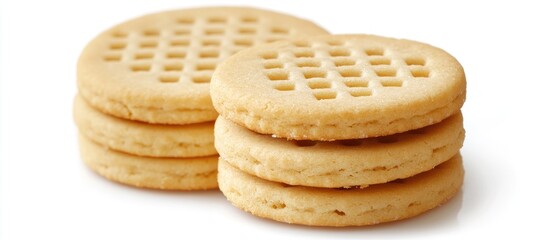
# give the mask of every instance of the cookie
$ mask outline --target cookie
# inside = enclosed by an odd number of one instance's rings
[[[294,186],[268,181],[245,173],[233,167],[220,157],[218,173],[219,188],[232,204],[257,216],[283,222],[290,223],[317,226],[354,226],[369,225],[398,220],[415,216],[438,206],[450,199],[458,192],[463,182],[464,173],[461,158],[459,154],[431,170],[412,177],[383,184],[374,185],[363,189],[335,189]]]
[[[167,190],[200,190],[213,189],[217,188],[217,166],[218,156],[201,157],[193,158],[157,158],[136,156],[108,149],[80,135],[79,138],[81,158],[87,166],[100,175],[114,181],[137,187]]]
[[[441,49],[418,42],[367,35],[332,35],[303,38],[298,40],[277,42],[244,50],[224,61],[217,69],[212,78],[211,93],[214,106],[223,117],[257,132],[283,138],[302,140],[332,140],[355,139],[390,135],[432,125],[458,112],[464,102],[466,83],[463,69],[456,59]]]
[[[253,8],[214,7],[187,9],[156,13],[137,18],[115,26],[99,35],[86,46],[79,59],[77,69],[77,76],[79,92],[88,103],[106,113],[122,118],[152,123],[173,124],[188,124],[215,120],[217,114],[212,105],[209,93],[209,84],[212,73],[220,62],[240,50],[263,43],[299,36],[322,34],[328,33],[312,22],[287,15]]]
[[[326,142],[314,141],[290,141],[256,133],[229,121],[219,117],[215,125],[215,145],[221,157],[232,165],[245,172],[267,180],[285,183],[291,185],[332,188],[359,186],[364,187],[371,184],[383,183],[402,178],[406,178],[431,169],[455,155],[462,146],[465,135],[462,116],[459,112],[437,124],[416,130],[384,137]]]
[[[81,134],[96,142],[116,150],[136,155],[158,157],[196,157],[218,155],[214,147],[213,122],[202,123],[186,125],[168,125],[150,124],[118,118],[102,113],[88,105],[80,96],[76,96],[74,102],[74,118]]]

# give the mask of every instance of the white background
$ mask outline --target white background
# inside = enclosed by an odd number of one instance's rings
[[[451,202],[422,216],[404,221],[372,227],[333,229],[294,226],[257,218],[232,207],[218,191],[196,192],[166,192],[142,190],[108,182],[85,168],[78,157],[76,130],[71,117],[71,100],[76,93],[75,80],[76,60],[81,50],[96,34],[117,23],[150,12],[183,7],[226,4],[213,1],[57,1],[17,1],[1,2],[1,116],[1,239],[177,239],[207,237],[271,238],[276,239],[305,238],[380,238],[463,239],[482,237],[548,237],[549,205],[548,191],[549,159],[545,152],[549,147],[548,89],[549,83],[549,8],[524,1],[512,3],[486,3],[402,1],[234,1],[229,4],[256,6],[289,13],[312,20],[334,33],[368,33],[423,41],[445,49],[456,57],[464,66],[468,81],[468,97],[464,110],[467,138],[462,152],[466,170],[466,179],[462,192]]]

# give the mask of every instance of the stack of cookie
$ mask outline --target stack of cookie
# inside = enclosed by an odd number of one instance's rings
[[[215,145],[220,155],[218,180],[221,191],[234,205],[255,215],[284,222],[320,226],[369,225],[412,217],[444,203],[458,192],[462,184],[464,172],[459,152],[464,140],[463,122],[460,109],[464,102],[466,83],[462,67],[452,56],[440,49],[417,42],[365,35],[338,35],[312,37],[274,43],[244,50],[228,59],[218,67],[212,78],[211,93],[214,106],[220,114],[215,126]]]
[[[217,162],[218,157],[214,147],[213,124],[217,114],[212,105],[209,93],[210,78],[219,63],[236,52],[258,44],[305,35],[328,34],[325,30],[308,21],[277,13],[257,9],[220,7],[222,8],[202,8],[171,11],[144,16],[118,25],[97,36],[84,50],[78,62],[78,81],[79,95],[75,98],[74,117],[80,132],[80,145],[82,159],[90,168],[109,179],[138,187],[185,190],[217,188]]]

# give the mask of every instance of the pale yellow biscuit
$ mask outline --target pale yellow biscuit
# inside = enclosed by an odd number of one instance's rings
[[[365,187],[371,184],[383,183],[397,179],[406,178],[431,169],[455,155],[462,146],[465,134],[461,112],[437,124],[420,129],[385,137],[329,142],[307,141],[290,141],[256,133],[235,124],[221,117],[216,121],[215,130],[216,147],[221,157],[232,165],[247,173],[272,181],[281,182],[292,185],[333,188],[357,186]]]
[[[334,35],[313,37],[290,41],[282,41],[244,50],[228,59],[217,68],[212,78],[211,93],[214,106],[221,115],[230,120],[257,132],[290,139],[325,140],[355,139],[389,135],[423,127],[436,123],[458,112],[464,102],[466,85],[464,72],[457,60],[443,50],[418,42],[367,35]]]
[[[464,173],[460,154],[433,169],[410,178],[372,186],[364,189],[334,189],[293,186],[275,182],[271,182],[245,173],[233,167],[221,158],[219,162],[219,172],[218,176],[219,188],[232,204],[257,216],[283,222],[290,223],[317,226],[352,226],[369,225],[398,220],[415,216],[438,206],[450,199],[458,192],[463,182]]]
[[[221,61],[238,51],[259,44],[299,36],[327,34],[327,32],[312,22],[287,15],[253,8],[215,7],[177,10],[147,15],[120,24],[102,33],[90,42],[82,53],[78,62],[77,78],[80,93],[92,106],[117,117],[153,123],[176,124],[186,124],[216,120],[217,114],[212,105],[209,93],[209,81],[214,70]]]
[[[88,105],[79,95],[74,99],[74,118],[81,134],[94,141],[113,149],[124,152],[141,156],[164,157],[194,157],[218,155],[214,147],[213,122],[185,125],[168,125],[150,124],[122,119],[118,118],[102,113]]]
[[[97,144],[81,135],[79,137],[81,157],[85,164],[100,175],[117,182],[138,187],[167,190],[201,190],[217,188],[217,156],[190,158],[160,158],[142,157],[128,154],[112,150]]]

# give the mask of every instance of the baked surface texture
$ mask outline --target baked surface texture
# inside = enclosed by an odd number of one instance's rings
[[[236,52],[246,48],[268,42],[300,36],[323,34],[328,34],[325,30],[311,22],[284,14],[253,8],[219,7],[176,10],[152,14],[133,19],[115,26],[100,34],[85,47],[78,61],[77,74],[79,92],[92,106],[106,113],[122,118],[152,123],[175,124],[188,124],[215,120],[217,114],[212,105],[209,92],[209,84],[212,73],[220,62]]]
[[[240,170],[267,180],[294,185],[329,188],[350,187],[358,186],[365,187],[371,184],[383,183],[402,178],[406,178],[431,169],[458,153],[463,144],[465,134],[461,112],[434,125],[403,133],[384,137],[326,142],[316,141],[290,141],[256,133],[220,117],[216,120],[215,131],[216,146],[221,157]]]
[[[185,125],[172,125],[150,124],[118,118],[102,113],[90,106],[80,96],[76,96],[74,102],[74,118],[81,134],[96,142],[116,150],[140,156],[163,157],[196,157],[218,155],[214,147],[213,122],[201,123]]]
[[[302,140],[336,140],[365,138],[390,135],[420,128],[437,123],[458,112],[465,100],[466,83],[463,68],[456,59],[441,49],[419,42],[368,35],[327,35],[278,42],[246,49],[229,58],[218,67],[212,78],[211,93],[214,106],[223,117],[256,132],[282,138]]]
[[[464,173],[461,158],[459,154],[431,170],[409,178],[384,184],[374,185],[364,189],[333,189],[293,186],[265,180],[245,173],[233,167],[221,158],[219,162],[219,188],[233,205],[257,216],[282,222],[315,226],[332,226],[336,227],[369,225],[409,218],[425,212],[446,202],[458,192],[463,182]]]
[[[213,189],[217,188],[217,168],[218,156],[201,157],[193,158],[154,158],[137,156],[111,150],[92,141],[79,134],[80,151],[82,159],[87,166],[100,175],[110,180],[137,187],[146,188],[168,190],[200,190]]]

